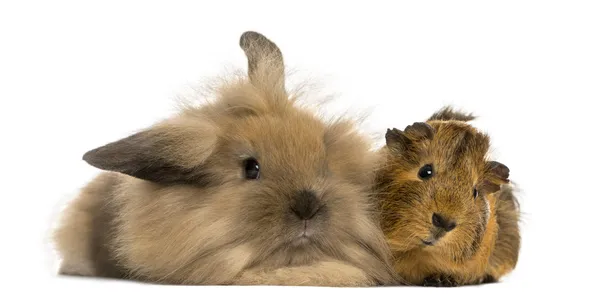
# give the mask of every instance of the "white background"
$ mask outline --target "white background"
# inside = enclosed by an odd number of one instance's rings
[[[400,301],[431,300],[468,300],[479,301],[515,299],[580,298],[597,288],[599,274],[597,237],[600,221],[598,189],[597,105],[600,100],[600,7],[596,1],[338,1],[213,1],[170,1],[2,1],[0,5],[0,151],[2,163],[0,208],[2,301],[17,301],[9,295],[27,296],[65,301],[116,300],[218,299],[303,300],[391,299]],[[451,289],[415,288],[379,288],[373,289],[190,287],[158,286],[119,281],[56,277],[57,260],[45,241],[61,207],[98,171],[82,162],[81,155],[86,151],[129,134],[173,113],[175,97],[194,82],[223,73],[228,68],[245,68],[246,60],[238,45],[239,34],[248,29],[261,32],[281,46],[288,66],[321,83],[325,93],[335,93],[337,107],[371,113],[365,129],[382,135],[387,127],[402,127],[425,118],[443,105],[452,104],[480,116],[475,125],[491,134],[495,158],[511,167],[511,178],[521,187],[523,246],[518,268],[499,284]]]

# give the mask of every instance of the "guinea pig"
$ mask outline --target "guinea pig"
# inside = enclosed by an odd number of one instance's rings
[[[242,34],[239,43],[248,60],[247,73],[224,81],[211,102],[198,106],[185,105],[178,113],[136,133],[88,151],[82,156],[85,162],[100,170],[100,174],[85,186],[63,213],[53,238],[61,260],[58,274],[115,278],[161,284],[222,285],[367,286],[395,284],[397,280],[393,270],[390,251],[381,230],[371,189],[374,180],[373,165],[377,158],[367,138],[359,134],[352,119],[326,120],[297,104],[297,97],[286,90],[283,57],[279,47],[260,33],[249,31]]]
[[[436,112],[424,122],[417,122],[408,126],[402,131],[395,128],[386,130],[385,145],[381,150],[384,163],[377,169],[376,194],[380,204],[381,225],[394,257],[394,267],[405,284],[427,286],[449,286],[470,285],[497,282],[516,267],[520,246],[518,202],[509,179],[509,168],[502,163],[489,159],[490,137],[468,124],[476,117],[455,110],[448,106]]]

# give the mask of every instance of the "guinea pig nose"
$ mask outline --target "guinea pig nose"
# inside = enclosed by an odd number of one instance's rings
[[[437,213],[433,213],[432,218],[432,224],[436,227],[441,228],[449,232],[449,231],[453,230],[456,226],[456,222],[447,219]]]
[[[309,219],[313,217],[317,213],[320,208],[320,202],[316,195],[313,191],[307,190],[301,190],[296,192],[293,198],[291,208],[294,213],[301,219]]]

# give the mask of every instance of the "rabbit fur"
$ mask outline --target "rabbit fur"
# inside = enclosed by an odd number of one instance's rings
[[[321,120],[313,113],[296,105],[295,97],[286,91],[283,57],[279,47],[260,33],[249,31],[241,35],[239,43],[248,60],[248,76],[226,81],[217,89],[214,101],[200,106],[186,106],[178,113],[136,133],[86,152],[82,159],[102,172],[87,184],[65,210],[53,238],[61,259],[60,274],[126,279],[165,284],[358,286],[389,285],[397,282],[390,259],[391,254],[380,227],[375,204],[370,189],[375,177],[372,168],[379,156],[371,150],[370,141],[358,133],[351,119]]]

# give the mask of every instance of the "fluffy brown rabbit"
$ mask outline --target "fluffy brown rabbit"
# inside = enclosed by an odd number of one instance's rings
[[[83,157],[87,163],[104,171],[86,186],[66,210],[54,237],[57,249],[62,259],[59,274],[119,278],[167,284],[359,286],[388,285],[396,283],[389,249],[377,220],[376,209],[370,194],[373,179],[372,166],[376,158],[367,139],[358,134],[351,120],[324,121],[297,105],[296,98],[286,91],[282,53],[275,44],[259,33],[247,32],[241,35],[240,44],[248,59],[248,75],[223,83],[214,101],[199,107],[187,106],[178,114],[137,133],[87,152]]]
[[[509,169],[504,164],[488,159],[489,137],[467,123],[475,117],[454,110],[450,107],[444,107],[424,122],[417,122],[401,130],[389,128],[386,134],[386,144],[381,150],[385,158],[377,177],[377,194],[381,203],[381,219],[382,227],[394,255],[394,267],[406,284],[432,286],[453,286],[496,282],[515,268],[520,247],[518,203],[509,180]]]

